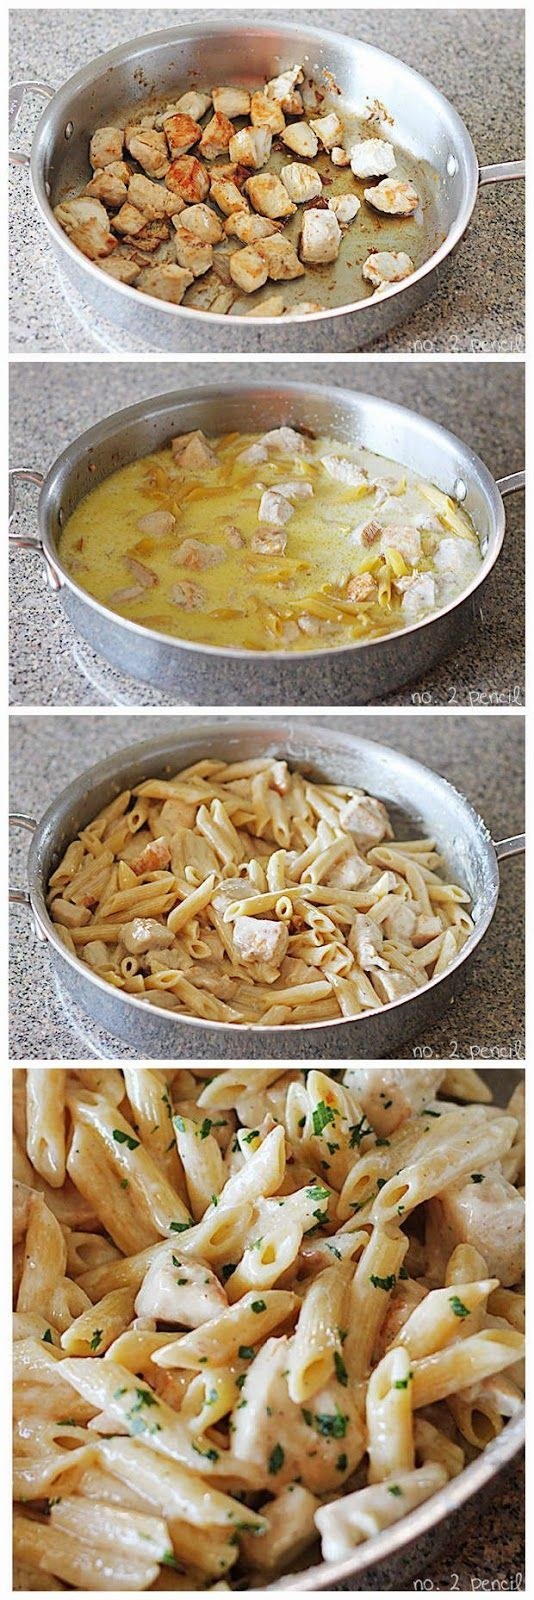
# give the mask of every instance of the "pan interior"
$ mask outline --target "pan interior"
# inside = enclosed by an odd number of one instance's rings
[[[411,178],[425,203],[416,220],[380,217],[363,203],[355,224],[346,231],[337,263],[306,270],[306,277],[282,283],[285,308],[308,298],[329,309],[358,302],[373,292],[360,273],[370,249],[405,249],[418,268],[442,245],[464,202],[471,175],[463,138],[470,144],[460,119],[434,89],[402,64],[372,47],[336,35],[303,29],[251,30],[244,39],[240,31],[222,28],[206,37],[185,28],[180,37],[162,34],[110,53],[110,65],[105,69],[96,63],[81,76],[87,79],[72,97],[67,83],[44,118],[39,154],[44,154],[47,195],[53,205],[79,192],[92,175],[87,156],[90,136],[96,127],[115,121],[131,120],[157,101],[160,106],[191,87],[207,88],[224,82],[254,89],[298,60],[313,80],[323,86],[331,73],[342,94],[331,101],[360,119],[375,113],[367,135],[389,137],[399,152],[399,175]],[[183,305],[202,309],[202,279],[188,288]],[[356,185],[353,176],[339,169],[333,193]],[[251,297],[244,296],[232,306],[232,315],[252,310]],[[253,297],[253,308],[261,316],[261,299],[274,292],[272,283]],[[287,237],[297,237],[301,224],[301,210],[290,221]],[[274,171],[288,160],[288,151],[277,153],[269,164]],[[326,156],[322,167],[334,170]]]

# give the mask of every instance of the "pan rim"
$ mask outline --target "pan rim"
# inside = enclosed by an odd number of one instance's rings
[[[73,245],[55,217],[48,197],[40,160],[40,143],[59,100],[65,97],[68,106],[73,95],[95,76],[96,70],[102,72],[124,60],[125,51],[133,52],[135,46],[150,48],[182,38],[207,38],[229,32],[229,25],[215,20],[204,24],[182,25],[144,35],[115,47],[89,62],[66,80],[55,93],[42,113],[33,140],[30,164],[30,179],[34,198],[48,231],[72,262],[80,266],[80,260],[96,286],[102,282],[102,269]],[[479,183],[479,164],[474,145],[466,125],[453,105],[432,82],[401,59],[375,46],[332,29],[309,26],[305,31],[306,38],[323,43],[329,39],[351,44],[363,53],[391,61],[426,92],[431,90],[443,114],[455,124],[464,159],[464,194],[456,217],[446,237],[429,258],[409,277],[380,294],[380,301],[388,302],[423,280],[453,253],[467,229],[477,200]],[[210,328],[235,326],[238,331],[272,328],[272,318],[242,314],[232,316],[169,303],[150,295],[141,295],[152,312],[159,311],[172,318],[177,314],[192,321],[193,326]],[[289,320],[298,328],[346,315],[363,315],[378,304],[375,297],[371,295],[364,299],[306,315],[292,315]],[[110,287],[122,296],[126,304],[137,304],[140,291],[105,274]],[[248,38],[261,38],[271,34],[275,25],[270,28],[247,22]],[[290,37],[295,33],[294,25],[276,23],[276,33]]]

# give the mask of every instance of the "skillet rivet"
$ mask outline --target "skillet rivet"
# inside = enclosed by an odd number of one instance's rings
[[[446,165],[446,169],[449,176],[454,176],[458,170],[458,163],[456,158],[453,154],[449,154]]]
[[[73,121],[69,121],[65,128],[65,138],[70,139],[72,135],[74,130],[74,126],[72,122]]]
[[[466,499],[468,490],[464,481],[460,478],[456,480],[454,487],[454,496],[458,502],[462,502]]]

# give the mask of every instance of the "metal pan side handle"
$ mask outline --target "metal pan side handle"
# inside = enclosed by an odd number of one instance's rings
[[[504,477],[496,481],[496,486],[503,498],[512,493],[525,489],[526,477],[525,469]]]
[[[501,840],[494,843],[494,847],[498,862],[507,859],[507,858],[524,854],[526,849],[526,835],[524,833]]]
[[[521,179],[525,179],[526,171],[525,159],[508,161],[491,165],[479,167],[479,188],[488,184]]]
[[[12,525],[16,509],[16,487],[18,483],[27,482],[34,484],[40,489],[44,482],[44,475],[40,472],[30,468],[22,467],[12,469],[9,474],[9,544],[14,547],[37,552],[41,556],[45,569],[50,588],[56,593],[62,586],[62,580],[48,559],[40,535],[34,536],[23,534],[17,534]]]
[[[10,142],[16,131],[19,117],[26,95],[32,95],[40,97],[47,101],[53,98],[55,90],[47,84],[32,80],[23,80],[10,87],[9,96],[9,134]],[[29,153],[15,149],[9,148],[9,161],[18,165],[29,166],[31,157]]]
[[[26,830],[33,834],[37,826],[37,820],[27,814],[22,813],[10,813],[9,818],[9,828],[21,828]],[[9,885],[8,898],[10,904],[21,904],[28,908],[31,904],[29,892],[25,889]]]

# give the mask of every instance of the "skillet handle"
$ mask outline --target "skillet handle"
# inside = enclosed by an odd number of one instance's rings
[[[46,101],[51,100],[56,91],[47,84],[31,80],[23,80],[11,86],[9,93],[9,135],[15,134],[19,117],[26,95],[31,94],[40,96]],[[22,151],[9,149],[9,159],[11,163],[28,166],[31,159],[30,154]]]
[[[498,841],[494,843],[495,853],[499,862],[507,858],[525,853],[526,845],[526,835],[524,833]]]
[[[9,827],[17,827],[25,829],[32,833],[34,832],[37,826],[37,821],[27,814],[9,814]],[[8,896],[9,903],[21,904],[28,908],[30,907],[31,903],[28,890],[9,885]]]
[[[37,471],[25,467],[12,469],[9,474],[9,544],[15,547],[38,552],[43,562],[49,586],[56,593],[62,586],[62,581],[59,575],[48,560],[41,537],[22,534],[17,534],[12,528],[16,507],[16,485],[20,482],[30,482],[41,488],[44,482],[44,475]]]
[[[479,187],[492,183],[525,178],[525,160],[513,160],[479,168]]]
[[[504,477],[496,482],[496,486],[503,498],[507,495],[525,489],[526,473],[522,470]]]

